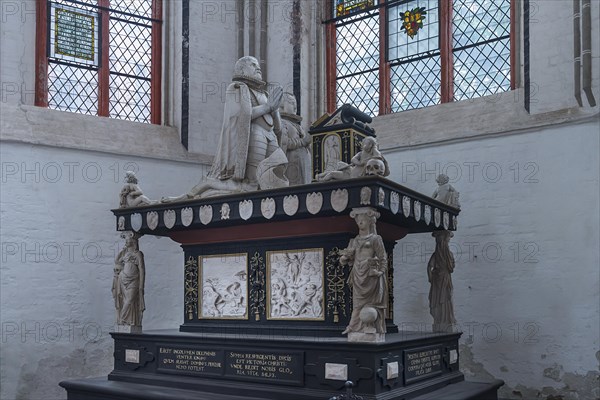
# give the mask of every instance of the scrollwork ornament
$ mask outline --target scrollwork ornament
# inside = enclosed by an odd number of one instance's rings
[[[250,291],[250,310],[254,315],[256,321],[260,321],[261,315],[265,315],[265,304],[266,299],[265,286],[265,266],[264,259],[257,251],[250,260],[250,273],[249,277]]]
[[[196,314],[197,316],[198,298],[198,263],[196,257],[190,256],[186,262],[184,271],[185,277],[185,295],[184,300],[186,312],[189,320],[193,319]]]
[[[343,267],[339,262],[340,256],[338,247],[334,247],[328,254],[325,261],[326,268],[327,299],[327,316],[333,316],[333,322],[338,324],[340,313],[345,317],[347,316],[346,309],[345,292],[346,278]]]

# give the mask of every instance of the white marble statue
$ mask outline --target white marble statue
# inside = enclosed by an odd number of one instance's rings
[[[434,192],[432,196],[433,199],[436,199],[446,204],[456,208],[460,208],[459,197],[459,193],[453,186],[449,184],[449,178],[446,174],[441,174],[435,179],[439,186]]]
[[[262,79],[262,73],[258,60],[253,57],[247,56],[239,59],[234,66],[233,82],[227,87],[222,128],[215,158],[207,179],[195,186],[188,194],[171,198],[162,198],[163,202],[174,201],[261,189],[269,189],[288,186],[289,182],[285,176],[285,170],[287,166],[287,158],[279,143],[275,130],[280,131],[281,121],[279,110],[283,95],[282,87],[268,85]]]
[[[379,213],[371,207],[354,208],[349,216],[355,219],[359,229],[359,233],[355,238],[351,239],[347,248],[341,251],[340,263],[351,267],[348,283],[352,291],[353,307],[350,321],[343,334],[349,333],[348,341],[383,341],[386,330],[385,316],[387,315],[388,303],[387,264],[387,256],[382,238],[377,234],[376,224]]]
[[[126,233],[121,236],[125,238],[125,245],[116,257],[114,271],[112,291],[117,315],[117,330],[123,332],[137,332],[141,331],[143,311],[145,310],[144,294],[145,276],[145,267],[143,254],[139,249],[139,245],[138,241],[139,235],[131,233]]]
[[[455,262],[454,257],[449,247],[450,238],[453,236],[452,232],[445,230],[435,231],[431,234],[436,240],[436,248],[429,261],[427,267],[428,280],[431,284],[429,294],[429,303],[430,313],[434,320],[432,327],[433,331],[442,331],[447,332],[452,330],[453,326],[456,322],[454,314],[452,296],[453,287],[452,282],[451,275],[455,267]]]
[[[140,206],[148,205],[157,203],[157,201],[151,201],[148,197],[144,195],[141,189],[138,185],[138,181],[136,176],[133,171],[127,171],[125,175],[125,184],[121,190],[120,195],[120,201],[119,208],[135,207]]]
[[[370,175],[388,176],[390,173],[387,162],[379,150],[377,144],[376,139],[372,137],[365,137],[361,143],[361,150],[351,160],[350,164],[339,162],[336,170],[323,172],[316,176],[317,181],[323,181],[340,180],[360,177]]]
[[[302,118],[297,115],[297,104],[295,96],[287,92],[284,94],[282,103],[280,107],[280,113],[282,121],[281,126],[281,134],[277,135],[281,137],[281,147],[286,153],[288,164],[286,172],[290,185],[296,185],[307,184],[311,182],[311,154],[310,152],[311,140],[310,136],[305,133],[300,124]]]

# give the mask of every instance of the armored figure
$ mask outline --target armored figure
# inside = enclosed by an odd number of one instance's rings
[[[287,158],[280,146],[275,131],[281,131],[281,121],[279,110],[284,90],[278,86],[268,86],[262,79],[262,73],[258,61],[253,57],[247,56],[239,59],[235,64],[232,84],[227,87],[222,129],[215,158],[207,179],[195,186],[189,193],[176,197],[164,197],[161,202],[168,202],[262,189],[268,189],[288,186],[289,182],[285,176],[285,170],[287,166]]]

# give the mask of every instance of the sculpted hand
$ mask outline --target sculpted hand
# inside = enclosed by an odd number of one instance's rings
[[[269,108],[270,112],[272,112],[278,109],[281,103],[283,96],[283,88],[279,86],[273,86],[269,92],[268,100],[267,104]]]

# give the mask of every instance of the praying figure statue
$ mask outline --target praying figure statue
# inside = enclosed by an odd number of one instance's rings
[[[441,230],[432,232],[432,235],[436,241],[436,248],[429,261],[427,267],[427,271],[428,279],[431,284],[429,294],[429,303],[430,313],[434,320],[432,327],[433,331],[441,331],[446,332],[451,331],[456,323],[453,306],[452,295],[453,288],[451,275],[455,267],[455,259],[449,247],[449,242],[454,233],[446,230]]]
[[[368,207],[353,209],[350,216],[355,219],[359,229],[359,233],[355,238],[351,239],[347,248],[341,251],[340,264],[351,266],[348,283],[352,291],[352,312],[350,322],[342,334],[349,334],[348,341],[382,341],[386,330],[386,318],[388,306],[387,261],[387,256],[382,238],[376,233],[376,222],[380,214],[375,209]]]
[[[388,176],[390,172],[387,162],[379,150],[375,137],[365,137],[361,143],[361,150],[351,159],[351,163],[338,162],[338,166],[336,170],[322,172],[316,176],[317,181],[322,181],[341,180],[360,177],[370,175]]]
[[[280,86],[268,85],[262,79],[262,72],[258,61],[255,57],[246,56],[239,59],[235,64],[232,82],[228,87],[226,93],[223,122],[215,158],[207,179],[199,183],[187,194],[177,197],[163,198],[161,202],[168,202],[262,189],[269,189],[290,186],[285,174],[288,161],[275,133],[281,131],[281,120],[279,109],[283,95],[283,90]]]
[[[280,113],[282,121],[281,128],[281,147],[286,153],[288,164],[286,172],[290,185],[299,185],[311,183],[311,155],[310,150],[311,140],[310,135],[306,134],[300,125],[303,118],[297,115],[297,104],[295,96],[287,92],[284,94],[282,103],[280,107]]]
[[[127,171],[125,175],[125,184],[122,189],[120,193],[120,201],[119,208],[135,207],[149,205],[157,203],[157,201],[151,201],[148,197],[144,195],[141,189],[138,185],[138,179],[133,171]]]
[[[446,174],[441,174],[435,179],[438,184],[438,188],[434,192],[432,196],[433,199],[436,199],[446,204],[456,208],[460,208],[459,197],[459,193],[453,186],[449,184],[449,178]]]
[[[143,311],[145,310],[144,294],[145,276],[145,267],[143,254],[139,249],[139,245],[138,240],[140,235],[129,233],[122,236],[125,238],[125,245],[116,257],[115,262],[112,291],[117,315],[117,319],[118,331],[137,332],[141,331]]]

